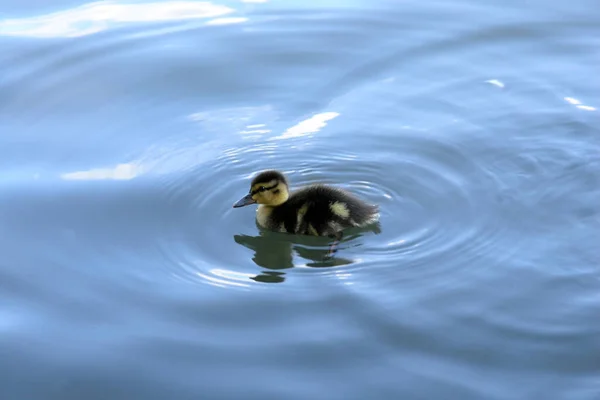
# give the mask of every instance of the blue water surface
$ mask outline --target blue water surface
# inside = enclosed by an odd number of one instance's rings
[[[600,400],[600,8],[595,0],[548,1],[284,0],[149,1],[7,0],[0,5],[0,392],[1,400],[158,399],[533,399]],[[325,259],[329,241],[258,231],[253,206],[235,210],[230,206],[248,191],[250,177],[270,167],[285,171],[294,187],[322,181],[344,187],[381,207],[380,230],[348,232],[333,259]]]

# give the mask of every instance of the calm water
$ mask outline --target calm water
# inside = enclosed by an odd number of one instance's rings
[[[595,0],[482,2],[478,0],[428,1],[181,1],[85,3],[81,0],[4,0],[0,8],[0,393],[2,400],[59,399],[418,399],[600,399],[600,32],[600,8]],[[340,185],[381,206],[381,232],[350,232],[333,261],[323,260],[328,241],[258,233],[253,208],[231,209],[232,203],[247,192],[250,176],[266,167],[286,170],[294,186],[318,181]]]

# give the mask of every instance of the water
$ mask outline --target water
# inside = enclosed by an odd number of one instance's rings
[[[593,0],[484,2],[472,0],[438,2],[396,1],[273,1],[84,3],[80,1],[11,1],[0,6],[0,390],[1,399],[309,399],[423,398],[592,400],[600,398],[600,201],[599,59],[600,11]],[[344,186],[381,207],[381,232],[350,232],[332,261],[323,260],[327,241],[258,232],[252,207],[234,209],[230,206],[248,190],[249,177],[267,167],[286,171],[294,186],[320,181]]]

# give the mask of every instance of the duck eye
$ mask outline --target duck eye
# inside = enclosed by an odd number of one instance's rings
[[[262,186],[258,189],[262,192],[263,192],[267,189],[263,186]]]

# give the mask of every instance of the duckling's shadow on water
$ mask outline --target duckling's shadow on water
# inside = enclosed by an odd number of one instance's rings
[[[282,283],[285,279],[285,274],[282,270],[294,268],[294,254],[309,261],[302,266],[319,268],[339,266],[353,263],[355,261],[340,256],[344,249],[361,246],[355,240],[368,232],[381,233],[379,222],[371,226],[360,229],[352,229],[345,231],[341,240],[334,244],[335,240],[330,238],[288,234],[268,231],[259,229],[259,236],[239,235],[234,235],[235,242],[254,251],[253,261],[259,266],[269,270],[250,278],[256,281],[268,283]]]

